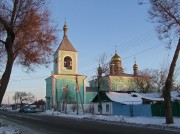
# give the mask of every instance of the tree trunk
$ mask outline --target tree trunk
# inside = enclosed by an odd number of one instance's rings
[[[2,100],[3,98],[7,88],[7,86],[9,82],[11,71],[12,71],[13,61],[9,60],[7,63],[5,71],[2,76],[0,87],[0,106],[2,102]]]
[[[102,116],[102,103],[100,97],[100,77],[98,75],[98,90],[97,88],[98,92],[98,96],[99,106],[100,113]]]
[[[173,113],[171,103],[171,96],[170,92],[172,85],[173,77],[174,69],[175,71],[176,61],[177,61],[180,49],[180,37],[178,43],[178,44],[175,51],[172,62],[171,63],[167,79],[166,80],[164,89],[163,94],[165,102],[165,112],[166,120],[166,124],[169,124],[174,123],[173,118]]]
[[[5,43],[5,47],[7,54],[7,62],[6,67],[1,79],[0,90],[0,106],[2,102],[2,100],[3,98],[7,88],[9,81],[13,65],[14,59],[13,55],[13,51],[12,47],[15,37],[15,35],[13,31],[9,30],[8,33]]]

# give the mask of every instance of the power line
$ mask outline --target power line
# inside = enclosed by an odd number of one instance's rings
[[[143,50],[131,55],[124,58],[121,59],[124,60],[128,59],[132,57],[134,57],[141,54],[149,51],[162,45],[163,45],[163,43],[159,45],[155,45],[149,48]],[[30,80],[34,79],[35,80],[43,78],[47,78],[50,76],[42,76],[40,77],[36,77],[24,79],[14,80],[13,79],[10,81],[19,81]],[[86,70],[82,70],[79,72],[83,73],[81,74],[94,71],[96,68],[93,67],[93,68]],[[90,65],[97,64],[93,62],[94,63]]]
[[[163,43],[159,45],[155,45],[149,48],[148,48],[136,53],[124,58],[121,59],[124,60],[134,57],[136,57],[136,56],[149,51],[156,48],[161,46],[162,44],[163,46]],[[86,73],[96,69],[97,68],[93,68],[88,70],[83,70],[81,73],[87,72]]]
[[[147,32],[143,34],[142,33],[139,37],[138,35],[137,38],[131,40],[125,43],[121,43],[124,45],[118,45],[116,46],[120,48],[116,50],[121,50],[117,52],[123,53],[121,52],[125,52],[136,47],[144,45],[143,42],[147,41],[146,42],[154,38],[155,36],[153,34],[152,30],[151,30]],[[80,63],[80,68],[84,68],[82,67],[91,65],[91,63],[95,61],[95,58],[88,60],[86,60],[87,64],[82,63],[84,64],[82,66]],[[107,50],[100,54],[106,53],[107,54],[111,53],[112,50],[115,50],[113,49],[109,49],[111,50]],[[107,55],[107,58],[109,58],[113,56],[110,54],[111,55]],[[141,39],[143,38],[141,37],[147,37],[145,38]],[[138,46],[137,44],[138,42]],[[96,57],[97,59],[97,56]]]
[[[118,51],[119,49],[121,53],[124,52],[125,52],[135,47],[145,45],[142,42],[150,40],[153,38],[154,38],[152,30],[151,30],[147,32],[142,34],[139,36],[137,36],[137,38],[131,40],[126,43],[123,43],[125,44],[121,46],[121,51],[119,48]],[[122,59],[127,59],[132,57],[136,55],[138,55],[142,53],[146,53],[145,52],[150,50],[154,48],[154,45],[153,47],[146,49],[142,51],[129,56]],[[42,77],[27,78],[28,79],[13,80],[14,81],[19,81],[30,80],[35,79],[48,78],[45,76],[40,76]],[[85,73],[90,72],[96,68],[91,68],[93,69],[90,69],[82,71],[83,70],[79,71],[82,73],[85,72],[87,72]],[[88,62],[88,65],[92,65],[96,64],[95,62]],[[94,61],[94,59],[89,59],[91,60],[87,60],[89,61],[93,60]],[[110,52],[112,49],[110,51],[108,50],[104,51]],[[138,43],[138,45],[135,44]],[[120,46],[119,44],[118,46]],[[110,57],[109,55],[108,57]],[[81,66],[80,68],[82,68]]]

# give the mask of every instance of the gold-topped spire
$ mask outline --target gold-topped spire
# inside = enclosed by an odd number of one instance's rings
[[[64,36],[58,48],[58,50],[68,51],[72,51],[77,52],[76,50],[69,40],[67,36],[68,25],[67,27],[66,23],[66,21],[63,27],[64,35]]]
[[[115,45],[115,54],[117,54],[117,45]]]
[[[138,74],[138,65],[136,63],[136,57],[134,57],[134,66],[133,64],[134,75],[137,76]]]
[[[138,68],[138,65],[136,63],[136,57],[134,57],[134,64],[133,68]]]
[[[66,21],[65,19],[65,23],[63,27],[64,35],[65,37],[67,34],[68,26],[66,25]]]
[[[102,75],[102,68],[99,63],[99,66],[97,70],[98,72],[98,76],[101,77]]]
[[[134,62],[136,65],[136,57],[134,57]]]

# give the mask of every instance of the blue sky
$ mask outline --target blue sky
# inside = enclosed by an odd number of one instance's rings
[[[166,50],[163,41],[158,41],[157,34],[154,29],[155,25],[149,22],[148,14],[149,4],[147,4],[140,6],[137,4],[138,0],[51,0],[49,6],[52,15],[53,23],[58,24],[58,29],[60,30],[58,33],[58,42],[53,50],[56,50],[62,39],[63,35],[62,28],[65,22],[65,17],[68,28],[68,35],[69,39],[76,49],[77,49],[79,58],[78,70],[79,74],[88,75],[87,82],[90,77],[94,75],[97,67],[98,67],[98,57],[104,53],[108,56],[109,61],[115,50],[115,44],[117,47],[117,52],[122,60],[122,65],[126,73],[132,73],[133,71],[134,57],[136,57],[137,64],[139,65],[139,69],[152,68],[160,68],[164,64],[170,64],[171,59],[174,52],[174,47],[170,50]],[[44,67],[37,68],[35,72],[25,73],[21,67],[22,66],[14,65],[14,66],[9,85],[3,101],[3,102],[7,102],[9,96],[10,103],[12,102],[11,98],[15,91],[25,91],[34,93],[37,99],[45,99],[45,78],[51,75],[52,66],[52,62],[48,68]],[[176,45],[176,42],[173,43]]]

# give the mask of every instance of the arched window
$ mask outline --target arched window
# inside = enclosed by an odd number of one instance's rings
[[[67,69],[72,70],[72,61],[71,57],[68,56],[64,58],[64,67]]]

